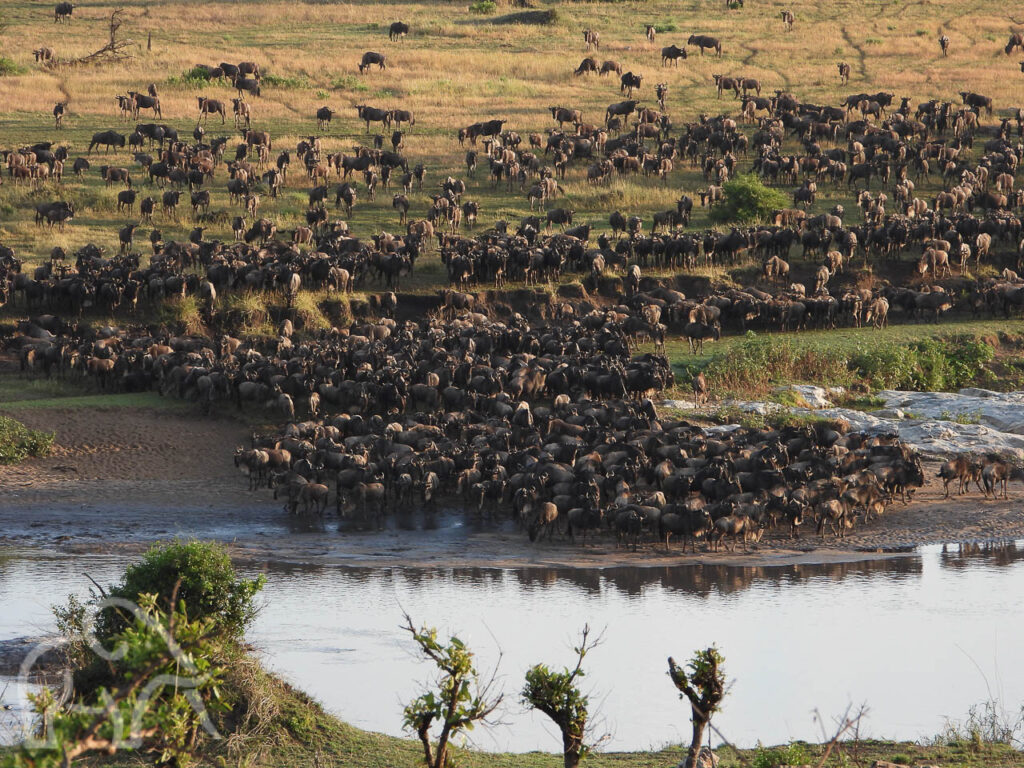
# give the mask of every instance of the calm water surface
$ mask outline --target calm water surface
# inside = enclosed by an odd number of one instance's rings
[[[665,674],[667,657],[685,658],[694,649],[716,643],[725,655],[731,690],[717,724],[729,739],[742,745],[822,738],[813,714],[817,708],[829,723],[850,704],[869,706],[865,729],[870,736],[915,739],[935,734],[947,717],[962,718],[970,706],[993,696],[1015,711],[1024,701],[1024,543],[964,548],[928,548],[913,556],[857,563],[768,567],[693,566],[597,570],[535,569],[530,570],[268,567],[263,610],[249,636],[270,667],[320,699],[328,708],[357,726],[400,735],[402,706],[430,676],[399,627],[403,614],[457,633],[477,652],[481,669],[491,670],[500,657],[499,678],[507,695],[499,726],[475,733],[480,748],[523,751],[558,748],[552,727],[517,704],[524,672],[533,662],[570,663],[570,643],[585,623],[603,632],[603,643],[588,658],[586,683],[612,749],[643,749],[689,739],[687,714]],[[102,557],[52,558],[22,552],[0,559],[0,640],[53,630],[49,607],[71,593],[88,593],[85,571],[102,583],[115,579],[126,561]]]

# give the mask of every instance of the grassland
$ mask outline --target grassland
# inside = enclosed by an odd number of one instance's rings
[[[552,126],[546,106],[559,104],[581,108],[587,121],[600,122],[605,105],[621,98],[615,77],[573,77],[571,71],[586,53],[580,30],[591,26],[603,35],[597,59],[611,58],[646,77],[639,98],[652,105],[654,82],[669,83],[669,110],[676,125],[738,107],[732,98],[717,99],[711,82],[714,72],[758,77],[769,93],[779,87],[816,103],[837,104],[846,93],[887,89],[918,102],[931,98],[955,99],[958,90],[973,90],[993,96],[999,115],[1015,108],[1019,66],[1000,49],[1015,23],[1009,8],[988,3],[947,0],[814,3],[757,2],[735,12],[701,2],[544,3],[557,12],[552,24],[499,24],[459,3],[243,3],[175,1],[79,4],[69,25],[55,25],[49,5],[13,0],[1,8],[7,25],[0,44],[24,74],[0,76],[0,146],[14,147],[50,138],[70,147],[72,157],[83,155],[93,131],[110,128],[131,132],[118,116],[114,95],[154,82],[160,91],[165,121],[189,136],[196,117],[196,96],[231,97],[234,91],[225,83],[199,87],[180,76],[195,64],[256,59],[275,79],[252,104],[254,127],[270,130],[277,148],[293,147],[300,137],[316,133],[314,110],[324,104],[340,111],[323,140],[327,151],[347,150],[368,138],[354,111],[355,104],[412,109],[418,118],[407,139],[407,157],[428,167],[428,184],[413,196],[413,215],[425,211],[430,190],[447,174],[464,176],[463,154],[454,137],[456,127],[498,116],[523,135]],[[114,250],[117,230],[127,219],[115,211],[116,190],[103,188],[95,168],[82,181],[66,177],[64,183],[31,190],[6,183],[0,191],[0,239],[31,261],[44,257],[54,245],[74,248],[90,240]],[[677,168],[666,184],[640,179],[618,179],[606,186],[587,185],[584,164],[576,163],[564,184],[565,200],[582,219],[603,227],[612,208],[644,215],[672,206],[681,191],[692,194],[705,183],[694,170]],[[118,5],[128,9],[130,19],[121,32],[139,42],[136,57],[127,64],[95,68],[42,68],[32,60],[31,48],[48,44],[61,60],[80,56],[103,44],[109,12]],[[481,225],[530,213],[520,190],[492,189],[481,169],[467,196],[482,203]],[[677,67],[660,67],[660,46],[684,42],[691,32],[718,34],[724,43],[722,58],[694,55]],[[31,221],[32,202],[59,196],[75,200],[80,211],[65,232],[41,232]],[[387,193],[381,192],[373,203],[361,196],[350,225],[358,236],[399,227]],[[265,199],[262,211],[286,230],[300,222],[308,183],[294,171],[284,194],[276,203]],[[355,64],[366,49],[386,53],[389,69],[359,76]],[[156,217],[165,238],[184,238],[193,224],[182,211],[179,221]],[[413,34],[400,43],[387,40],[387,25],[399,18],[411,25]],[[63,131],[55,132],[50,111],[56,100],[70,101]],[[818,200],[819,210],[850,199],[846,190],[826,190]],[[214,185],[213,210],[229,209],[222,171]],[[853,64],[850,85],[841,88],[834,67],[839,59]],[[783,6],[794,10],[797,21],[793,32],[784,34],[778,15]],[[669,29],[651,45],[642,34],[647,22]],[[942,59],[935,38],[944,31],[952,40],[951,56]],[[439,272],[425,271],[415,285],[426,290],[438,282]],[[205,237],[230,240],[228,228],[213,226]],[[229,125],[208,124],[208,136],[232,134]],[[706,226],[705,212],[698,211],[693,228]],[[512,10],[499,4],[498,16]],[[152,32],[152,51],[144,45]],[[116,162],[130,164],[122,152]]]

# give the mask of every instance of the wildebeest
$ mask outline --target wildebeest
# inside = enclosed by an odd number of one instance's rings
[[[63,117],[65,113],[67,102],[57,102],[53,108],[53,114],[55,121],[55,129],[61,129]]]
[[[105,154],[112,146],[116,154],[117,149],[125,147],[125,136],[114,131],[110,130],[96,133],[92,136],[88,151],[90,155],[93,148],[103,144]]]
[[[1024,51],[1024,34],[1020,33],[1012,33],[1009,38],[1003,52],[1008,55],[1015,49],[1019,47]]]
[[[318,129],[322,130],[326,130],[329,126],[335,112],[326,106],[324,106],[317,109],[316,117]]]
[[[673,44],[662,48],[661,55],[663,67],[664,66],[671,62],[678,67],[678,59],[686,59],[688,56],[686,50]]]
[[[620,82],[620,92],[624,93],[628,96],[631,96],[634,89],[640,89],[642,84],[643,74],[635,74],[630,71],[621,75]]]
[[[964,104],[977,110],[984,109],[990,117],[993,113],[992,98],[983,95],[971,92],[959,92]]]
[[[638,102],[634,100],[630,100],[611,104],[606,109],[606,124],[613,117],[627,117],[635,111]]]
[[[612,60],[607,60],[602,63],[599,74],[603,76],[612,72],[621,75],[622,73],[622,68],[618,61]]]
[[[395,41],[401,38],[408,34],[410,29],[408,24],[398,21],[391,23],[389,30],[389,38],[391,41]]]
[[[69,2],[60,2],[55,5],[55,23],[62,22],[68,22],[71,18],[74,7],[73,3]]]
[[[243,125],[248,130],[251,126],[251,112],[249,104],[242,98],[232,98],[234,124],[237,129]]]
[[[575,77],[584,74],[598,72],[598,66],[596,60],[591,57],[587,57],[582,60],[580,64],[574,72]]]
[[[944,498],[949,498],[949,483],[954,479],[959,481],[958,495],[962,495],[968,491],[970,483],[973,480],[980,491],[986,493],[981,483],[982,471],[981,465],[965,456],[960,456],[945,463],[940,468],[937,476],[943,481],[944,489]]]
[[[245,78],[239,74],[234,79],[233,84],[240,96],[244,93],[250,93],[258,97],[261,97],[261,88],[259,80],[251,78]]]
[[[386,55],[376,52],[369,51],[364,53],[358,66],[360,74],[364,74],[372,65],[377,65],[379,70],[386,70]]]
[[[389,120],[388,125],[394,123],[398,129],[401,127],[402,123],[406,123],[410,125],[415,125],[415,117],[412,111],[408,110],[395,109],[389,111]]]
[[[45,46],[33,50],[33,54],[36,62],[48,63],[54,59],[54,51],[50,48]]]
[[[600,34],[596,31],[588,29],[583,30],[583,36],[588,50],[592,48],[599,49],[600,45]]]
[[[366,125],[366,132],[369,133],[369,127],[371,122],[381,122],[385,128],[389,127],[391,119],[390,111],[362,105],[355,105],[360,120],[365,121]]]
[[[722,47],[720,41],[714,37],[706,35],[691,35],[688,39],[687,44],[698,46],[702,57],[705,49],[713,49],[719,57],[722,55]]]
[[[222,119],[222,125],[226,120],[226,107],[222,101],[200,96],[198,100],[199,115],[197,122],[208,119],[208,115],[211,113],[219,114]]]
[[[845,85],[848,81],[850,76],[851,68],[847,62],[841,62],[837,64],[841,84]]]
[[[564,123],[571,123],[577,125],[582,122],[582,115],[580,110],[557,106],[549,106],[552,117],[558,124],[560,129],[562,128]]]
[[[784,27],[787,32],[791,31],[795,20],[793,12],[787,9],[781,11],[781,17]]]
[[[947,35],[944,34],[939,37],[938,41],[940,46],[941,52],[943,56],[947,56],[950,40]]]

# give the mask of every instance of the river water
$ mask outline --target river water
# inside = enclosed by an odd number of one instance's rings
[[[498,678],[506,695],[498,726],[476,731],[473,744],[487,750],[557,750],[558,742],[546,720],[524,711],[517,698],[525,671],[532,663],[566,664],[571,660],[570,644],[585,623],[604,635],[602,644],[588,657],[585,683],[608,749],[646,749],[689,740],[687,713],[666,676],[666,657],[682,660],[694,650],[715,643],[724,655],[731,688],[716,723],[726,737],[742,746],[823,737],[816,710],[827,726],[850,705],[869,707],[861,733],[879,738],[920,739],[938,733],[947,718],[962,719],[971,705],[993,698],[1015,712],[1024,702],[1024,542],[1006,544],[924,549],[914,554],[859,562],[769,567],[689,566],[587,570],[533,568],[520,570],[311,567],[268,567],[263,609],[249,636],[270,667],[319,699],[332,711],[359,727],[400,735],[402,706],[431,675],[399,627],[404,613],[457,634],[477,652],[480,669],[490,671],[498,663]],[[45,556],[29,551],[0,556],[0,640],[52,631],[50,606],[70,593],[87,594],[86,572],[102,584],[114,579],[126,563],[123,558]]]

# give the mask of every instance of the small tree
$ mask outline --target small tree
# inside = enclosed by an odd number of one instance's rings
[[[482,686],[473,661],[473,653],[456,637],[451,637],[445,646],[438,641],[436,629],[426,627],[416,630],[410,617],[406,615],[405,629],[411,634],[422,655],[434,663],[438,670],[437,690],[426,690],[404,709],[404,727],[415,732],[423,745],[425,761],[428,768],[446,768],[450,763],[450,743],[459,732],[472,730],[477,722],[484,721],[501,703],[502,695],[493,696],[493,679]],[[441,727],[436,746],[431,743],[431,729],[436,721]]]
[[[589,640],[589,625],[582,629],[580,645],[573,649],[578,658],[573,670],[566,668],[559,672],[553,671],[543,664],[537,664],[526,672],[526,684],[522,692],[523,703],[545,714],[556,724],[562,734],[564,764],[565,768],[576,768],[586,751],[584,739],[588,716],[588,697],[580,691],[577,681],[585,675],[582,665],[586,653],[598,644],[599,640]]]
[[[684,768],[695,768],[701,750],[705,730],[713,714],[719,710],[721,702],[725,695],[723,664],[724,660],[715,646],[703,650],[697,651],[685,668],[677,666],[672,657],[668,659],[670,677],[674,685],[681,693],[680,697],[689,700],[692,713],[692,734],[691,743]]]
[[[709,213],[711,220],[717,223],[747,223],[767,219],[773,211],[787,206],[787,198],[779,191],[766,186],[756,176],[740,174],[723,185],[724,200],[713,205]]]

